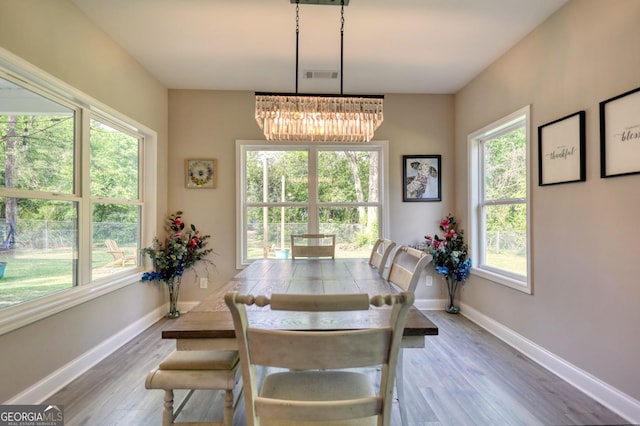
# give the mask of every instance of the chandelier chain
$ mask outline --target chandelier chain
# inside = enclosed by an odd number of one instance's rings
[[[344,16],[344,0],[341,0],[341,16],[340,21],[341,25],[340,32],[340,94],[343,95],[343,79],[344,47],[344,21],[345,23]]]
[[[299,8],[300,0],[296,0],[295,94],[256,92],[256,100],[255,117],[267,140],[280,141],[341,142],[369,142],[373,137],[375,131],[383,121],[383,95],[343,95],[344,33],[345,20],[344,13],[345,0],[341,0],[340,25],[340,95],[323,95],[299,94],[299,41],[300,23]]]
[[[299,0],[296,0],[296,38],[295,69],[295,93],[298,94],[298,85],[299,63],[299,8]]]

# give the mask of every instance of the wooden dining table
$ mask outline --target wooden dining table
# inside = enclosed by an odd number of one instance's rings
[[[310,259],[261,259],[255,261],[215,291],[190,311],[182,315],[163,330],[161,335],[165,339],[175,339],[177,350],[230,350],[237,349],[234,326],[230,312],[224,301],[224,294],[235,291],[242,294],[263,295],[269,296],[274,293],[312,294],[366,293],[374,295],[400,292],[395,286],[379,276],[378,270],[370,266],[365,259]],[[380,308],[367,311],[314,313],[306,312],[268,311],[268,308],[248,307],[250,322],[256,326],[276,329],[324,331],[388,326],[388,314]],[[407,316],[402,343],[402,348],[424,348],[426,336],[438,335],[438,328],[418,309],[411,307]],[[398,366],[397,383],[398,399],[404,403],[402,359],[400,355]],[[405,404],[401,403],[400,408],[403,424],[407,424]]]

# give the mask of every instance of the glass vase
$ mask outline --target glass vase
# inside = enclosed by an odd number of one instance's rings
[[[445,309],[446,312],[452,314],[458,314],[460,310],[459,306],[455,306],[455,296],[459,283],[456,279],[454,275],[448,275],[446,278],[449,298],[447,307]]]
[[[171,282],[168,283],[170,301],[169,299],[169,311],[167,314],[167,318],[172,319],[179,318],[180,314],[179,310],[177,309],[179,292],[181,280],[181,276],[177,276],[172,278]]]

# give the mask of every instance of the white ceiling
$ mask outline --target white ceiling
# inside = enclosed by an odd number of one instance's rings
[[[295,88],[295,5],[288,0],[71,0],[152,74],[170,88],[294,92]],[[567,0],[351,0],[345,11],[344,38],[344,93],[362,94],[409,93],[454,93],[562,6]],[[340,7],[321,5],[300,5],[299,70],[340,70]],[[299,78],[299,92],[340,93],[340,80]]]

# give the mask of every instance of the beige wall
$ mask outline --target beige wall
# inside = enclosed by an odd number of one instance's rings
[[[640,383],[638,372],[640,309],[640,264],[638,257],[640,202],[640,175],[600,179],[599,102],[640,86],[640,24],[640,3],[636,0],[573,0],[457,94],[455,99],[456,189],[456,206],[461,212],[467,209],[467,135],[527,104],[531,104],[532,130],[531,152],[533,295],[528,295],[473,276],[462,294],[465,303],[635,399],[640,401]],[[537,127],[580,110],[586,110],[587,182],[538,187]]]
[[[27,1],[0,0],[0,46],[77,89],[152,129],[158,133],[158,145],[159,173],[157,177],[159,216],[164,217],[167,202],[166,187],[167,105],[167,90],[98,29],[67,0]],[[0,337],[0,401],[6,401],[146,315],[162,303],[162,294],[152,286],[135,284],[14,331]]]
[[[169,207],[170,211],[183,210],[185,221],[194,223],[204,232],[211,235],[211,246],[217,254],[214,258],[216,269],[209,277],[209,289],[200,289],[193,272],[186,272],[181,292],[181,301],[200,300],[237,273],[235,259],[236,241],[235,140],[260,140],[264,138],[254,118],[255,101],[253,92],[169,90]],[[389,140],[389,185],[390,237],[401,243],[414,244],[432,231],[439,218],[452,209],[454,204],[453,135],[453,95],[387,95],[385,99],[385,120],[376,133],[376,140]],[[442,154],[443,201],[434,203],[402,203],[402,154]],[[184,162],[186,158],[217,158],[219,166],[218,188],[214,189],[185,189]],[[440,298],[442,287],[436,280],[433,287],[419,286],[416,297],[426,299]]]
[[[640,323],[637,248],[640,232],[635,224],[640,215],[639,176],[599,179],[598,102],[640,85],[640,58],[638,54],[640,3],[636,0],[573,0],[456,95],[386,95],[385,120],[375,138],[389,141],[390,237],[402,243],[414,243],[434,230],[439,218],[451,210],[462,218],[467,208],[467,134],[525,105],[532,104],[533,138],[532,155],[533,295],[527,295],[472,276],[461,295],[466,304],[640,401],[636,359],[640,349],[636,328]],[[253,118],[253,93],[167,90],[86,19],[68,0],[0,0],[0,46],[159,133],[158,216],[162,220],[168,212],[183,209],[186,219],[211,234],[217,268],[210,277],[210,290],[199,290],[191,273],[186,276],[182,300],[197,302],[235,273],[235,140],[262,138]],[[0,337],[0,401],[5,401],[156,308],[162,300],[153,286],[134,285]],[[587,182],[541,188],[537,186],[537,126],[581,109],[587,110]],[[403,203],[401,193],[401,157],[405,154],[442,154],[443,198],[442,203]],[[219,182],[216,190],[187,190],[184,186],[184,159],[210,156],[219,160]],[[433,288],[419,286],[418,299],[442,298],[442,286],[437,280]]]

